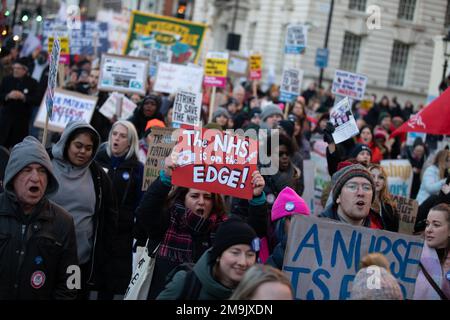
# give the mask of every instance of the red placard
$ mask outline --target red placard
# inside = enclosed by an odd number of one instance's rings
[[[195,128],[189,126],[183,126],[180,132],[179,140],[174,150],[179,153],[178,162],[179,166],[173,171],[172,182],[175,185],[207,191],[220,194],[228,195],[239,198],[250,199],[253,197],[253,190],[251,182],[253,173],[257,168],[257,150],[258,146],[257,141],[248,137],[236,135],[230,132],[224,132],[215,129]]]

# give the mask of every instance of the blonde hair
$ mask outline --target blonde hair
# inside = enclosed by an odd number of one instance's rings
[[[135,128],[134,124],[129,121],[123,120],[119,120],[113,124],[108,136],[107,148],[106,149],[108,156],[111,157],[112,153],[111,148],[112,150],[112,133],[115,128],[119,125],[121,125],[127,128],[127,140],[129,144],[129,149],[125,157],[127,160],[133,156],[133,155],[137,156],[139,149],[139,140],[137,132]]]
[[[275,268],[268,265],[256,264],[247,270],[244,276],[239,284],[231,296],[229,300],[248,300],[252,298],[259,286],[265,283],[270,282],[278,282],[287,286],[288,286],[293,296],[293,290],[291,284],[283,272]]]

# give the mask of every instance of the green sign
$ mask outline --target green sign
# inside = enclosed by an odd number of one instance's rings
[[[133,11],[129,30],[127,43],[125,49],[124,54],[134,56],[150,56],[152,49],[170,49],[172,56],[171,62],[177,64],[197,63],[204,37],[206,28],[206,24],[196,23],[180,19],[141,12],[139,11]]]

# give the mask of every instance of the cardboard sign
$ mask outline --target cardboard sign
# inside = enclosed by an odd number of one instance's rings
[[[358,134],[359,132],[355,119],[351,111],[351,106],[348,97],[346,97],[339,101],[332,109],[330,113],[330,122],[334,125],[335,129],[332,135],[335,143],[337,144],[346,140]]]
[[[69,37],[69,42],[70,54],[75,55],[93,55],[96,51],[97,54],[106,53],[109,47],[108,34],[108,25],[107,23],[92,21],[86,21],[80,22],[80,29],[75,28],[69,29],[67,21],[44,20],[43,22],[43,46],[48,48],[49,37],[57,36],[58,37]]]
[[[185,124],[195,126],[199,126],[200,124],[201,111],[202,101],[202,93],[192,93],[183,91],[179,91],[176,96],[173,107],[173,112],[172,121],[176,123]]]
[[[132,12],[128,38],[124,53],[126,55],[141,56],[140,51],[144,51],[150,48],[156,43],[169,46],[172,53],[172,63],[180,64],[197,63],[199,58],[202,45],[206,29],[206,24],[196,23],[186,20],[146,13],[138,11]]]
[[[115,91],[125,93],[136,93],[142,95],[144,95],[146,91],[148,60],[143,58],[121,56],[119,55],[104,54],[102,55],[98,85],[98,90],[111,91]]]
[[[332,86],[332,93],[336,95],[340,95],[348,97],[355,100],[361,100],[363,99],[367,82],[367,76],[361,74],[357,74],[346,71],[340,70],[336,70]]]
[[[45,98],[45,103],[48,116],[51,118],[52,114],[52,110],[54,102],[54,91],[56,87],[57,76],[60,53],[61,48],[59,39],[54,39],[52,49],[50,57],[49,72],[48,81],[48,85]]]
[[[205,87],[219,87],[223,88],[226,87],[226,81],[228,66],[228,53],[224,52],[208,52],[206,57],[205,66],[204,83]]]
[[[301,54],[304,50],[307,44],[307,26],[298,24],[300,25],[288,25],[287,29],[285,41],[285,54]]]
[[[116,93],[112,93],[99,110],[99,112],[107,118],[111,120],[116,113],[117,106],[119,97],[120,94]],[[137,106],[134,102],[127,98],[126,96],[122,95],[122,103],[121,114],[119,118],[121,120],[125,120],[129,118],[133,113]]]
[[[283,71],[281,87],[280,88],[280,101],[287,102],[291,102],[295,100],[298,95],[300,95],[301,85],[303,78],[303,74],[304,74],[303,70],[293,69],[284,69]]]
[[[180,131],[179,141],[175,148],[176,152],[179,153],[179,161],[180,167],[176,168],[173,173],[172,180],[173,184],[185,187],[198,189],[239,198],[251,199],[253,195],[253,191],[251,183],[253,173],[257,168],[257,141],[244,136],[233,135],[229,132],[224,132],[219,130],[202,128],[201,132],[198,128],[184,126]]]
[[[407,138],[406,145],[409,146],[413,146],[415,140],[420,137],[425,144],[427,133],[417,132],[408,132],[407,134]],[[439,148],[438,150],[440,150]]]
[[[260,80],[262,76],[262,56],[258,54],[256,55],[251,55],[249,59],[250,61],[250,80]]]
[[[174,128],[165,128],[155,127],[151,129],[149,147],[146,162],[144,168],[144,173],[142,189],[144,191],[146,191],[153,181],[156,180],[159,175],[160,170],[164,169],[165,163],[165,158],[170,155],[177,141],[176,137],[173,136]]]
[[[60,58],[59,63],[67,65],[71,64],[70,63],[70,56],[69,41],[69,37],[59,37],[59,40],[61,48]],[[52,52],[53,45],[54,41],[54,37],[53,36],[48,38],[48,52]]]
[[[249,62],[247,57],[238,55],[233,53],[231,53],[229,59],[228,68],[228,72],[231,76],[242,77],[246,77],[248,72]]]
[[[409,160],[403,159],[401,160],[381,160],[380,164],[388,174],[387,183],[388,181],[389,192],[393,195],[398,195],[409,199],[412,184],[413,176],[413,172],[412,167]]]
[[[389,262],[391,274],[397,279],[405,298],[412,299],[423,245],[423,240],[417,237],[363,227],[356,227],[328,219],[309,216],[293,215],[283,265],[283,270],[289,278],[294,289],[295,299],[310,300],[344,300],[350,297],[352,282],[359,269],[359,265],[362,258],[369,253],[376,252],[382,253]]]
[[[172,94],[178,91],[195,92],[201,92],[203,77],[203,69],[199,67],[178,65],[160,62],[159,64],[155,82],[153,87],[154,91]]]
[[[412,235],[414,231],[414,226],[416,219],[418,211],[418,203],[415,199],[405,198],[394,194],[393,199],[396,204],[397,208],[397,212],[398,212],[400,216],[399,227],[399,231],[400,233]]]
[[[49,124],[48,126],[49,130],[56,132],[63,132],[65,128],[70,121],[74,121],[83,120],[90,123],[95,107],[97,101],[97,97],[76,93],[76,92],[59,89],[55,89],[53,102],[52,115],[49,119]],[[46,112],[45,99],[43,99],[34,124],[35,127],[41,128],[45,127]]]

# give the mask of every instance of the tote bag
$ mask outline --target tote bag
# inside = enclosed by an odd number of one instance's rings
[[[148,246],[148,239],[147,242],[137,264],[137,266],[133,273],[131,280],[124,297],[124,300],[146,300],[149,290],[150,285],[152,280],[154,268],[155,266],[156,254],[159,248],[159,244],[153,251],[149,256]]]

